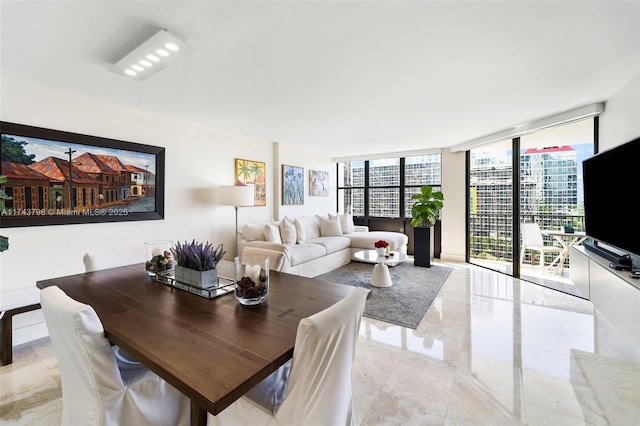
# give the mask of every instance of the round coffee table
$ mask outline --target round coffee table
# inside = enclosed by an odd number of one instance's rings
[[[360,261],[367,263],[375,263],[371,279],[371,285],[377,287],[389,287],[393,285],[388,268],[390,266],[394,266],[407,260],[406,254],[398,252],[391,252],[388,257],[377,255],[376,250],[362,250],[354,253],[354,257]]]

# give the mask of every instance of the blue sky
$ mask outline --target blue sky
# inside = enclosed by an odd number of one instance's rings
[[[76,151],[72,156],[72,158],[78,157],[84,153],[89,152],[96,155],[106,155],[118,157],[123,164],[128,165],[133,165],[146,170],[154,174],[156,165],[155,160],[155,155],[131,151],[84,145],[67,142],[63,142],[6,134],[6,136],[11,137],[19,141],[28,142],[24,147],[26,154],[34,154],[36,162],[51,156],[63,159],[68,161],[69,158],[67,152],[69,148]]]

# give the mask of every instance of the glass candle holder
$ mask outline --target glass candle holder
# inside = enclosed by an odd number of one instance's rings
[[[150,276],[156,276],[157,273],[167,271],[173,269],[175,265],[175,262],[171,253],[171,249],[173,245],[173,241],[169,240],[157,240],[155,241],[151,241],[145,242],[145,251],[146,255],[145,260],[145,269]]]
[[[237,257],[234,259],[235,273],[235,279],[236,283],[234,293],[235,297],[240,304],[249,306],[261,304],[265,299],[269,292],[269,256],[253,254],[251,255],[245,255],[241,258]]]

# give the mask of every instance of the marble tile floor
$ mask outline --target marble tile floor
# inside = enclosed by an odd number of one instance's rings
[[[640,425],[640,356],[627,345],[588,301],[474,266],[448,263],[455,268],[416,331],[363,317],[353,371],[354,408],[357,425]],[[14,348],[14,364],[0,368],[0,425],[59,425],[61,417],[60,376],[52,346],[46,337]]]

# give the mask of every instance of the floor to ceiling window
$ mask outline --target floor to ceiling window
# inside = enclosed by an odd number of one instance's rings
[[[353,214],[356,224],[369,226],[371,230],[382,230],[403,232],[409,235],[409,252],[412,253],[412,228],[410,224],[412,203],[411,196],[419,191],[422,185],[432,185],[438,192],[441,188],[441,153],[429,153],[413,156],[343,162],[337,164],[338,187],[337,212]]]
[[[422,185],[431,185],[436,190],[440,190],[441,180],[441,153],[403,157],[358,161],[342,162],[337,164],[338,188],[338,197],[337,210],[341,213],[351,213],[355,216],[361,217],[411,218],[411,196],[419,191]]]
[[[535,264],[541,259],[535,257],[535,253],[525,250],[524,261],[520,264],[520,222],[535,222],[544,230],[558,230],[568,225],[576,231],[584,231],[582,188],[582,161],[594,154],[594,127],[597,119],[588,119],[569,124],[545,129],[522,137],[496,143],[469,151],[469,190],[469,262],[576,295],[580,295],[568,278],[569,268],[569,258],[565,259],[558,269],[541,271]],[[559,245],[551,236],[543,236],[545,244]],[[545,259],[546,265],[554,261],[551,253]],[[514,159],[513,152],[519,152],[518,156]],[[514,182],[520,183],[516,188]]]
[[[469,190],[470,203],[469,222],[469,261],[474,264],[489,265],[494,269],[504,272],[512,272],[512,246],[513,178],[512,140],[493,144],[470,151]]]

